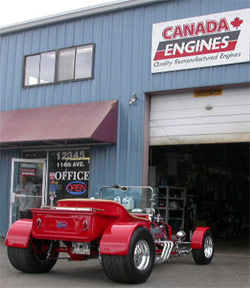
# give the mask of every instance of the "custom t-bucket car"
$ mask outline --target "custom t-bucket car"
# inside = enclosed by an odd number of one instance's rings
[[[9,229],[5,242],[10,262],[18,270],[29,273],[42,273],[50,271],[58,259],[63,258],[61,254],[66,253],[69,260],[76,261],[87,260],[91,258],[99,258],[106,276],[115,282],[136,283],[141,283],[147,280],[151,273],[155,263],[163,263],[171,257],[185,255],[192,252],[194,260],[197,264],[209,264],[213,258],[214,250],[213,236],[209,227],[199,227],[195,229],[191,242],[185,242],[185,231],[180,231],[173,235],[171,226],[164,222],[160,215],[156,212],[154,199],[156,195],[151,187],[145,186],[123,186],[115,185],[111,187],[102,187],[99,192],[99,199],[67,199],[59,200],[56,206],[43,206],[38,209],[32,209],[33,219],[21,219],[15,222]]]

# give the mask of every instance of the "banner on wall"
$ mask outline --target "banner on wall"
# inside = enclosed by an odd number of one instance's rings
[[[250,31],[250,9],[238,10],[208,15],[153,24],[152,37],[152,51],[151,72],[155,73],[212,66],[224,65],[249,61]]]

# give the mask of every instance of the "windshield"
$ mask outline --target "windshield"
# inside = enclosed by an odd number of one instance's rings
[[[99,196],[101,199],[112,200],[117,202],[124,206],[128,211],[136,213],[146,212],[146,208],[150,208],[153,207],[153,203],[152,199],[153,195],[153,190],[151,187],[147,186],[120,186],[116,185],[118,186],[107,187],[103,187],[100,189]]]

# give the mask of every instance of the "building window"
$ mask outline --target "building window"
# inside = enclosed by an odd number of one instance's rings
[[[55,58],[56,54],[55,50],[50,52],[43,53],[36,55],[27,56],[25,60],[25,83],[24,81],[25,86],[30,86],[42,84],[52,83],[54,82],[55,68]]]
[[[92,69],[93,57],[93,45],[86,45],[84,46],[70,48],[59,50],[58,55],[58,63],[57,80],[62,81],[84,79],[88,79],[92,77],[92,73],[93,67]]]
[[[49,151],[49,166],[48,168],[49,172],[48,195],[47,199],[49,199],[49,195],[55,195],[57,201],[61,199],[70,198],[89,198],[90,162],[90,149],[80,149],[78,150],[67,150]]]
[[[39,84],[43,84],[50,83],[54,82],[55,78],[55,52],[46,52],[48,53],[43,53],[41,54],[41,58],[40,73]]]
[[[74,78],[74,72],[75,52],[75,48],[71,48],[69,49],[59,50],[58,55],[58,66],[57,79],[58,81],[73,80]]]
[[[60,199],[71,198],[86,198],[90,197],[89,191],[90,177],[90,168],[91,152],[89,148],[85,147],[84,149],[69,149],[61,150],[39,151],[24,151],[21,156],[26,159],[44,159],[48,157],[48,168],[46,176],[38,173],[42,171],[40,170],[37,171],[37,177],[46,177],[47,181],[43,179],[44,183],[46,182],[45,192],[47,195],[43,195],[44,199],[47,199],[47,203],[44,204],[49,206],[50,202],[50,196],[52,195],[55,197],[54,204]]]
[[[33,55],[35,56],[30,56],[26,57],[25,70],[25,86],[34,85],[36,85],[40,82],[38,81],[39,75],[39,69],[40,55]]]
[[[89,79],[93,77],[93,64],[94,44],[84,45],[76,47],[61,49],[57,51],[52,51],[38,54],[34,55],[30,55],[25,57],[25,66],[24,85],[25,87],[48,84],[60,82],[65,81],[71,81],[78,80]],[[55,71],[57,71],[56,76],[55,75]]]
[[[90,78],[92,77],[92,73],[93,53],[93,45],[89,45],[85,46],[77,47],[76,52],[75,71],[75,79]]]

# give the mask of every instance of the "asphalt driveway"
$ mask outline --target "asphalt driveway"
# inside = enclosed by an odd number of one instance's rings
[[[186,256],[179,258],[171,258],[167,263],[161,264],[156,264],[150,277],[147,282],[139,285],[131,285],[114,283],[107,279],[103,272],[98,260],[91,260],[83,262],[70,262],[66,260],[59,260],[51,272],[44,274],[25,274],[14,269],[8,261],[3,237],[0,241],[0,287],[3,288],[32,288],[36,287],[53,288],[66,288],[84,287],[88,288],[111,287],[129,287],[172,288],[187,287],[191,288],[200,287],[211,287],[215,288],[220,287],[231,288],[242,287],[250,288],[249,275],[249,252],[248,239],[232,243],[224,240],[219,240],[214,258],[211,264],[204,266],[195,264],[191,255]]]

